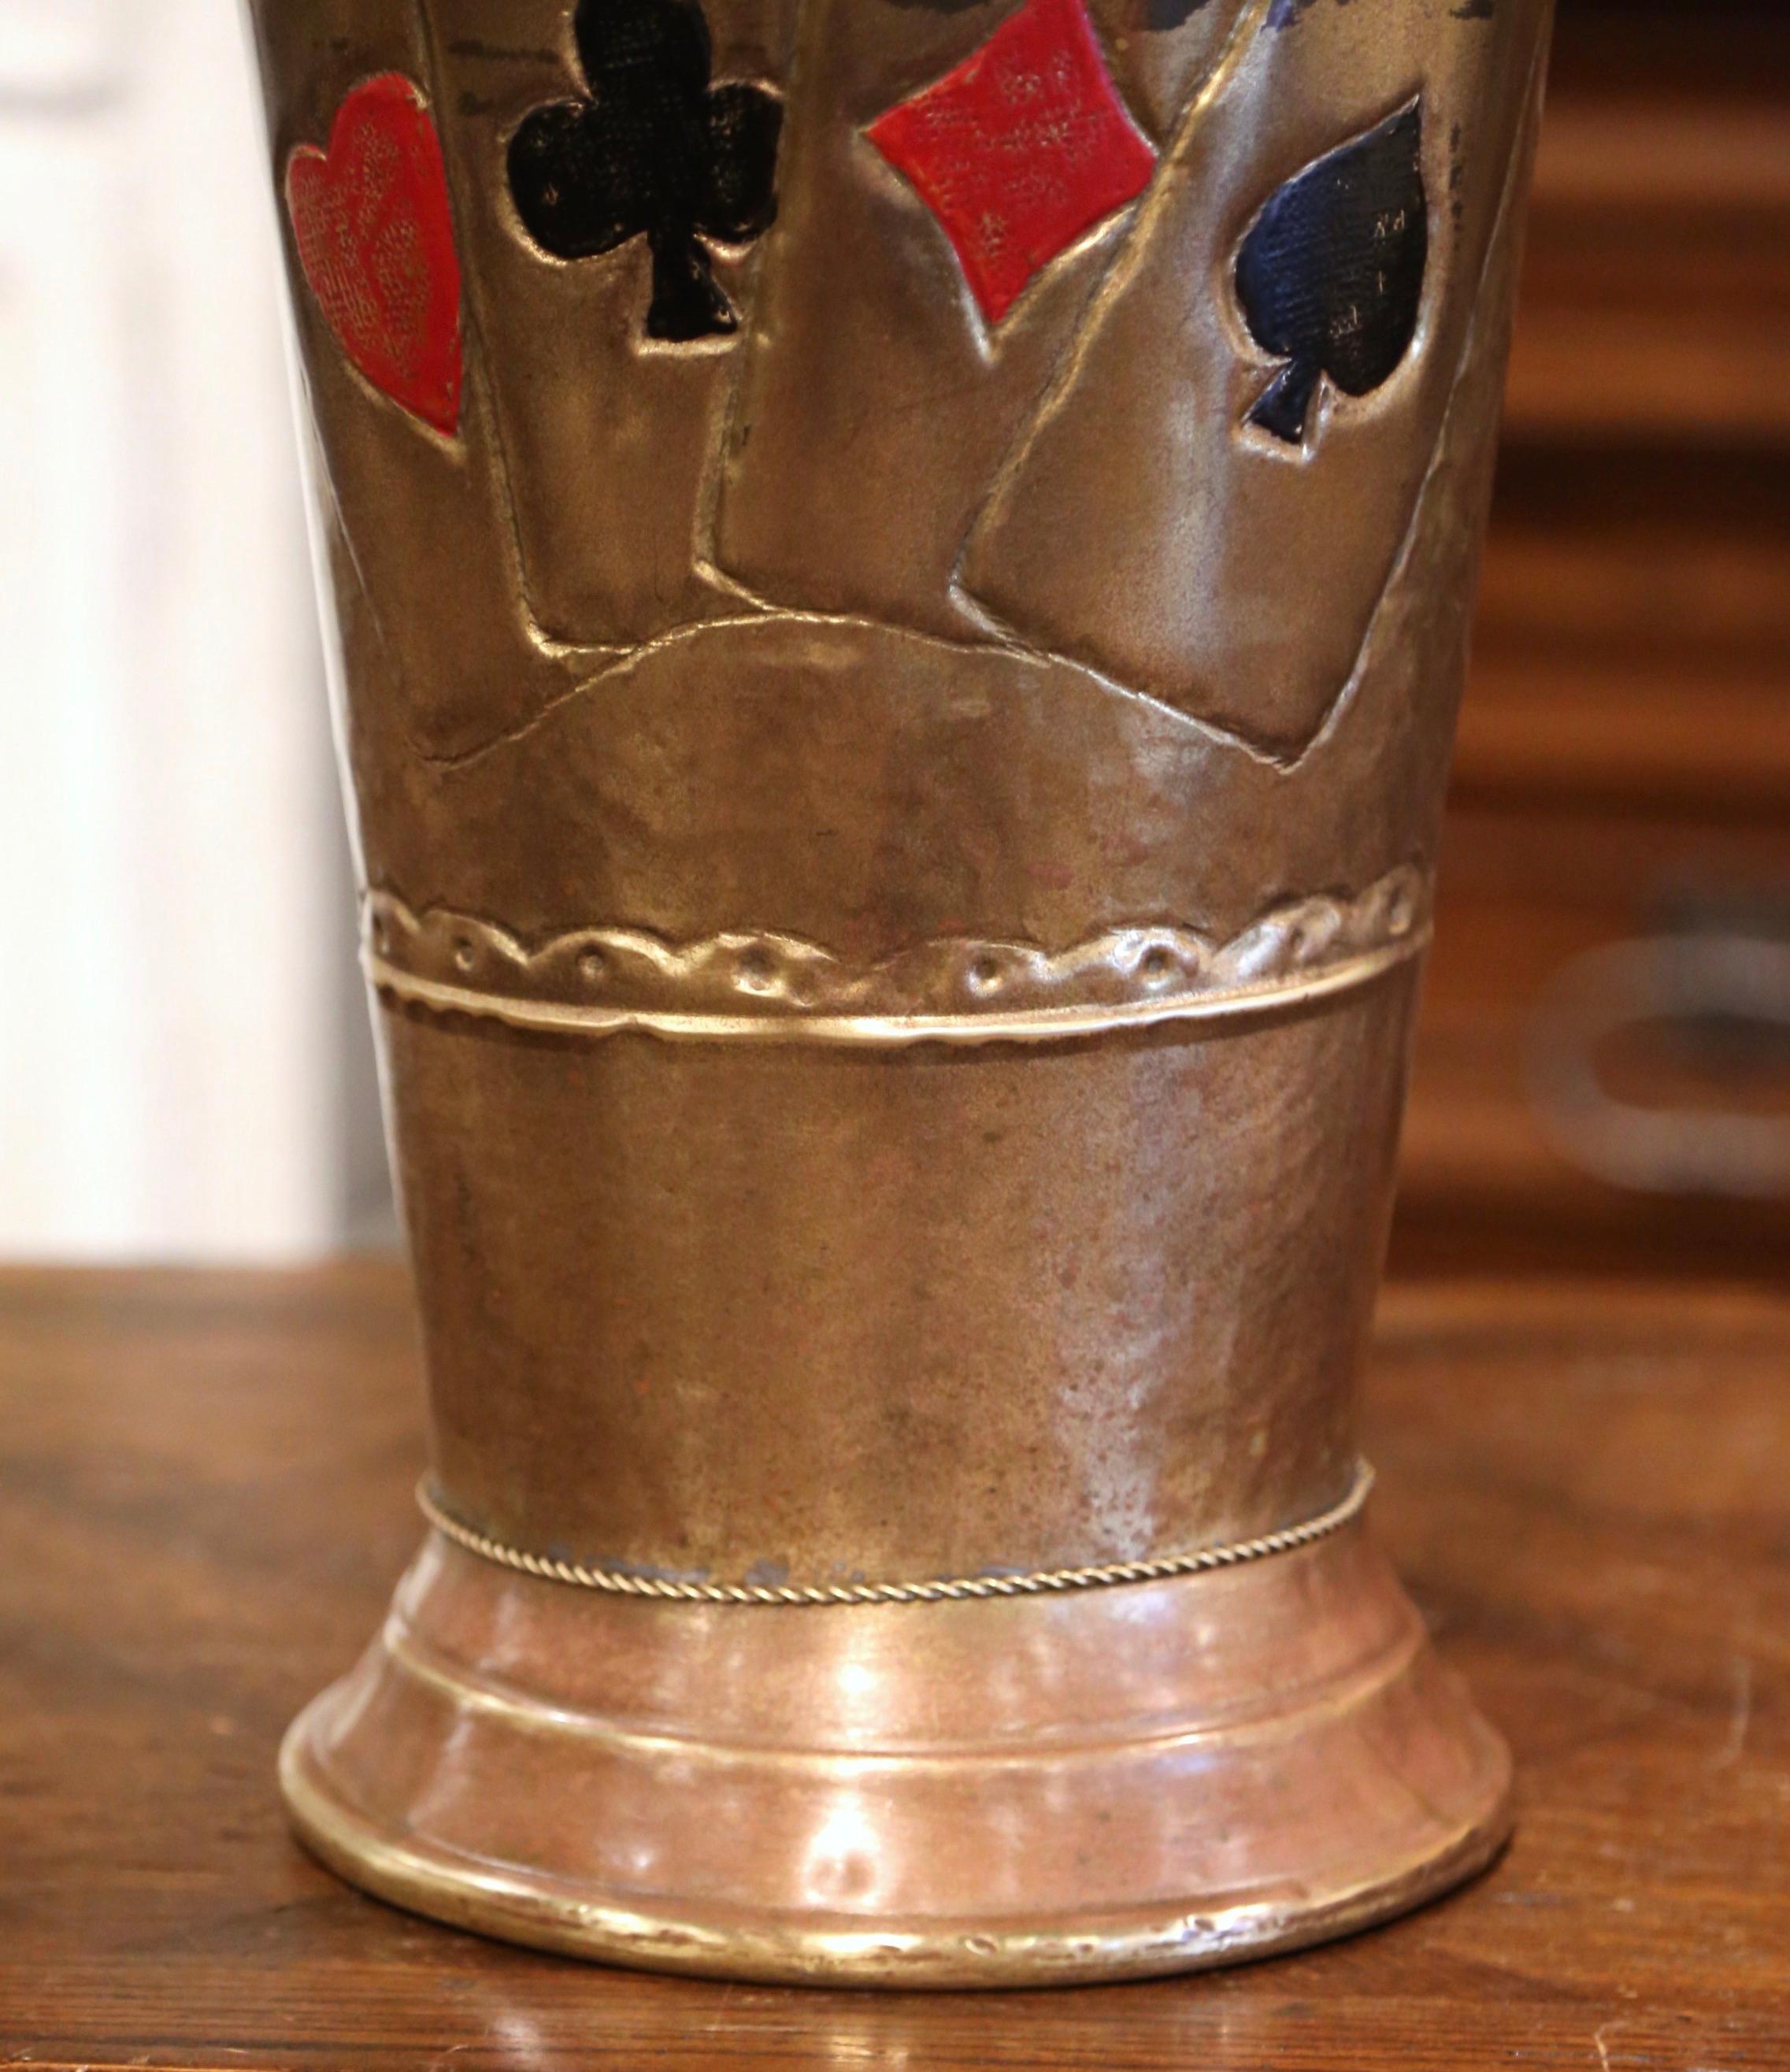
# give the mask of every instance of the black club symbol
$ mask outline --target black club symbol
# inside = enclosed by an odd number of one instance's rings
[[[762,88],[742,82],[710,86],[711,41],[699,0],[578,0],[574,31],[589,98],[543,105],[528,114],[510,142],[507,169],[516,209],[528,235],[545,252],[568,261],[605,253],[643,234],[652,256],[652,290],[644,329],[655,339],[685,343],[736,331],[739,318],[714,276],[702,240],[742,245],[759,236],[776,219],[775,165],[783,110],[778,98]]]

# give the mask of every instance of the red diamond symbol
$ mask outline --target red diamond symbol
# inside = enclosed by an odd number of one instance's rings
[[[885,158],[911,183],[945,229],[986,318],[998,323],[1038,271],[1076,239],[1135,197],[1148,182],[1156,162],[1154,149],[1136,127],[1116,91],[1082,0],[1028,0],[969,57],[941,79],[879,117],[865,132]]]

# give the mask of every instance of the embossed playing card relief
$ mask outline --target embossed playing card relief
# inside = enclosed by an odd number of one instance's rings
[[[788,0],[512,0],[496,34],[488,0],[426,0],[441,97],[456,110],[443,140],[471,251],[467,291],[491,384],[500,463],[516,493],[513,519],[528,612],[541,635],[571,647],[615,651],[740,608],[738,597],[705,574],[698,539],[705,481],[718,445],[731,377],[729,361],[751,322],[752,283],[782,191],[783,101],[798,7]]]
[[[1271,9],[1165,150],[1164,167],[1049,394],[1014,443],[969,536],[959,574],[965,591],[1016,639],[1083,661],[1121,689],[1150,697],[1280,763],[1297,761],[1348,696],[1405,541],[1448,410],[1520,119],[1504,51],[1530,27],[1521,7],[1467,20],[1441,0],[1393,9],[1315,8],[1277,27]],[[1448,189],[1451,164],[1483,162],[1501,177],[1475,179],[1459,218],[1429,201]],[[1364,101],[1358,125],[1338,134],[1333,84],[1344,75]]]
[[[1389,94],[1393,114],[1263,178],[1226,161],[1226,121],[1274,146],[1261,102],[1279,95],[1297,131],[1302,65],[1321,75],[1327,10],[1269,33],[1260,5],[1208,3],[1163,33],[1134,0],[980,0],[943,11],[891,79],[874,12],[898,1],[592,0],[516,0],[501,44],[475,32],[479,0],[426,0],[436,92],[456,111],[443,132],[465,236],[475,338],[496,422],[490,453],[501,479],[529,485],[511,509],[529,638],[591,668],[662,633],[754,607],[820,610],[1060,654],[1279,756],[1297,754],[1340,694],[1414,496],[1424,449],[1393,434],[1391,491],[1348,500],[1364,477],[1348,415],[1407,405],[1430,262],[1422,96]],[[1239,475],[1244,434],[1322,465],[1332,525],[1315,536],[1298,515],[1251,523],[1278,495]],[[1120,79],[1146,26],[1155,54],[1175,46],[1188,100],[1167,135],[1146,134]],[[1261,586],[1282,574],[1271,605],[1212,564],[1260,536]],[[1189,618],[1188,602],[1212,583],[1247,616],[1239,631]],[[1422,35],[1388,39],[1388,77],[1411,77]],[[1331,654],[1303,631],[1307,615],[1341,631]],[[783,105],[797,29],[804,40],[792,106]],[[1290,563],[1277,546],[1290,525],[1302,533]],[[1150,346],[1113,346],[1134,321]],[[1177,336],[1175,298],[1193,301]]]
[[[291,233],[296,310],[306,335],[326,532],[335,567],[344,638],[369,658],[356,677],[382,687],[352,713],[351,738],[393,740],[429,758],[464,755],[521,722],[569,686],[562,660],[540,653],[516,606],[505,497],[475,370],[477,347],[466,320],[468,268],[445,171],[436,97],[414,10],[393,5],[379,34],[326,39],[333,61],[319,73],[308,60],[307,98],[294,111],[279,178]],[[330,10],[320,6],[310,48],[325,42]]]
[[[774,602],[870,615],[962,638],[985,630],[953,586],[961,541],[1007,448],[1043,393],[1154,173],[1158,147],[1132,106],[1194,75],[1241,8],[1241,0],[1216,0],[1175,34],[1142,33],[1131,0],[976,0],[945,10],[900,6],[896,0],[810,0],[788,117],[780,220],[768,245],[752,324],[741,342],[729,438],[718,475],[712,559],[750,592]],[[898,31],[904,57],[898,71],[887,60]]]

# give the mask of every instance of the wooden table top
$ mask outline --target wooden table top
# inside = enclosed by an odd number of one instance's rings
[[[0,2064],[515,2071],[540,2067],[1171,2068],[1183,2072],[1342,2072],[1500,2065],[1714,2072],[1790,2066],[1790,1297],[1623,1285],[1452,1284],[1393,1289],[1385,1302],[1368,1415],[1379,1526],[1453,1659],[1516,1749],[1523,1793],[1518,1839],[1492,1874],[1456,1898],[1356,1940],[1243,1969],[1163,1983],[1028,1995],[885,1996],[723,1987],[605,1971],[496,1945],[401,1915],[340,1886],[288,1840],[273,1785],[276,1740],[297,1706],[348,1663],[371,1631],[419,1530],[409,1494],[421,1457],[416,1359],[404,1285],[394,1268],[360,1262],[295,1275],[0,1273]]]

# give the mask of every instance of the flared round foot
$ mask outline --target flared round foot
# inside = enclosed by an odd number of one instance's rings
[[[1430,1642],[1393,1575],[1358,1523],[1298,1552],[1175,1581],[988,1601],[792,1609],[641,1602],[516,1576],[432,1536],[400,1589],[385,1630],[356,1669],[300,1716],[282,1750],[282,1784],[300,1837],[344,1876],[400,1906],[500,1937],[623,1964],[759,1980],[936,1987],[1008,1986],[1141,1976],[1250,1958],[1348,1932],[1426,1901],[1487,1864],[1509,1829],[1509,1760]]]

